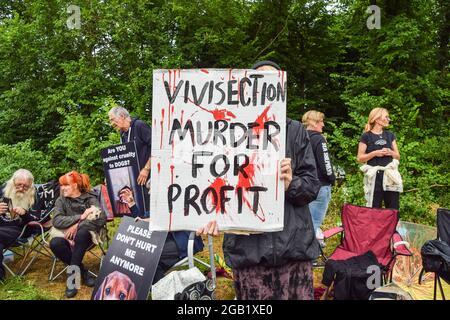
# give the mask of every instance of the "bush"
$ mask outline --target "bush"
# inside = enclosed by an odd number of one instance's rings
[[[28,169],[32,172],[35,178],[35,182],[46,182],[52,179],[56,178],[54,166],[51,163],[49,155],[48,155],[41,151],[33,150],[31,146],[31,140],[25,140],[27,141],[17,143],[13,145],[0,144],[0,180],[2,183],[8,180],[17,169],[22,168]]]

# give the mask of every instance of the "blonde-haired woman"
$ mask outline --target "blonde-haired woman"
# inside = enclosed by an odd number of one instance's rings
[[[388,111],[384,108],[374,108],[370,113],[363,135],[361,136],[358,148],[357,161],[361,163],[367,163],[360,168],[365,173],[364,184],[365,194],[367,202],[367,206],[375,208],[382,208],[382,201],[386,208],[399,209],[399,193],[403,191],[401,178],[398,171],[398,167],[400,156],[396,141],[395,135],[391,132],[385,129],[389,124],[390,120]]]
[[[320,182],[320,189],[316,199],[309,203],[309,207],[316,236],[323,246],[323,235],[320,228],[326,214],[331,197],[331,189],[335,182],[335,176],[333,170],[331,161],[328,150],[326,138],[322,135],[324,124],[324,113],[314,110],[310,110],[303,115],[302,122],[306,128],[309,136],[316,164],[318,178]]]

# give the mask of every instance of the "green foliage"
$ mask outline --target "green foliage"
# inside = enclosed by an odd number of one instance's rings
[[[382,106],[389,110],[401,155],[401,169],[406,191],[401,197],[402,218],[431,223],[435,206],[449,206],[449,99],[449,2],[442,0],[381,0],[376,3],[381,9],[381,29],[367,30],[367,7],[373,2],[365,0],[297,0],[263,1],[220,0],[170,1],[120,0],[102,1],[80,0],[76,3],[81,9],[81,29],[69,30],[66,25],[68,0],[36,0],[32,1],[4,0],[0,9],[0,150],[5,150],[0,158],[0,178],[5,179],[18,167],[31,167],[37,181],[45,181],[73,169],[88,173],[96,184],[103,179],[100,149],[119,141],[118,136],[108,125],[107,110],[116,102],[124,105],[134,114],[150,124],[152,97],[152,71],[158,68],[196,68],[200,67],[247,68],[258,60],[271,59],[279,63],[288,73],[288,116],[298,120],[306,110],[315,109],[326,114],[326,132],[335,163],[339,163],[347,172],[347,181],[334,191],[335,211],[345,201],[363,205],[362,176],[356,162],[357,145],[369,112],[373,107]]]
[[[55,169],[50,160],[50,156],[41,151],[31,149],[31,140],[26,140],[26,141],[11,145],[0,144],[0,180],[2,183],[9,179],[16,170],[22,168],[30,170],[33,174],[35,178],[35,182],[38,183],[46,182],[52,179],[55,179]]]
[[[102,106],[99,106],[97,110],[88,115],[84,115],[73,111],[65,115],[63,129],[51,143],[49,147],[56,162],[60,165],[54,169],[61,174],[73,170],[86,173],[90,176],[93,185],[103,182],[103,168],[100,154],[101,150],[113,144],[120,143],[119,135],[113,131],[109,124],[107,113],[114,102],[110,100]],[[64,109],[59,111],[64,114]]]

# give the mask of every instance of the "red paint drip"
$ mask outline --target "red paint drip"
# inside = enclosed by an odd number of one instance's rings
[[[162,149],[163,133],[164,133],[163,129],[164,123],[164,115],[165,111],[164,107],[161,111],[161,115],[162,115],[160,123],[161,127],[160,149]]]
[[[174,180],[174,165],[172,165],[170,166],[171,174],[171,184],[173,184]]]
[[[253,155],[248,166],[243,169],[247,175],[249,177],[245,178],[241,171],[238,176],[238,183],[236,186],[236,191],[235,191],[237,194],[237,190],[240,186],[242,189],[242,196],[244,201],[249,208],[250,209],[252,209],[252,207],[247,197],[246,198],[247,189],[252,186],[254,185],[254,178],[255,174],[254,170],[254,166],[253,162],[255,158],[255,155]]]
[[[176,70],[173,70],[174,79],[172,80],[174,80],[173,83],[173,92],[175,92],[176,82]]]
[[[219,109],[217,108],[212,111],[210,111],[208,112],[212,113],[215,120],[221,120],[230,121],[232,117],[233,118],[236,118],[236,116],[231,112],[225,109]]]
[[[265,214],[263,209],[260,203],[259,206],[259,207],[262,213],[262,216],[260,216],[257,214],[255,214],[257,218],[263,222],[265,222],[266,218],[265,220]]]
[[[168,110],[168,125],[169,131],[171,126],[171,122],[170,120],[171,118],[170,105],[169,103]]]
[[[188,101],[192,103],[202,110],[204,111],[212,114],[215,120],[221,120],[230,121],[232,117],[233,118],[236,118],[236,116],[231,112],[225,109],[219,109],[217,108],[213,110],[209,110],[195,103],[192,99],[188,98]]]
[[[175,140],[172,141],[172,147],[171,145],[172,152],[171,157],[173,160],[174,154],[174,150]]]
[[[271,107],[271,105],[270,105],[265,108],[261,115],[259,115],[255,121],[258,125],[253,128],[252,128],[254,136],[255,135],[259,135],[261,130],[263,130],[265,122],[269,121],[270,119],[267,115],[268,112]]]
[[[170,70],[168,70],[169,74],[169,89],[170,93],[172,93],[171,90],[172,74],[172,71]]]
[[[201,73],[202,72],[206,74],[209,74],[209,71],[206,69],[201,69]]]
[[[161,165],[159,162],[157,165],[158,174],[160,174],[161,166]]]
[[[240,88],[241,86],[239,84],[239,79],[240,81],[239,77],[237,82],[238,84],[237,96],[238,102],[237,107],[239,107],[240,99],[240,93],[241,95]]]
[[[224,179],[217,177],[214,181],[209,187],[213,188],[216,191],[218,203],[212,203],[216,205],[216,213],[222,212],[221,211],[220,191],[220,190],[222,186],[224,186],[226,185],[226,181]],[[212,202],[214,201],[214,197],[211,195],[207,196],[210,198]],[[226,213],[226,209],[224,207],[224,213]]]

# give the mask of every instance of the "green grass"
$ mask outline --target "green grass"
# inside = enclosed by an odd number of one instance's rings
[[[48,293],[41,290],[33,285],[32,281],[26,279],[22,277],[14,277],[6,279],[4,283],[0,283],[0,300],[53,300],[58,299],[48,294]]]

